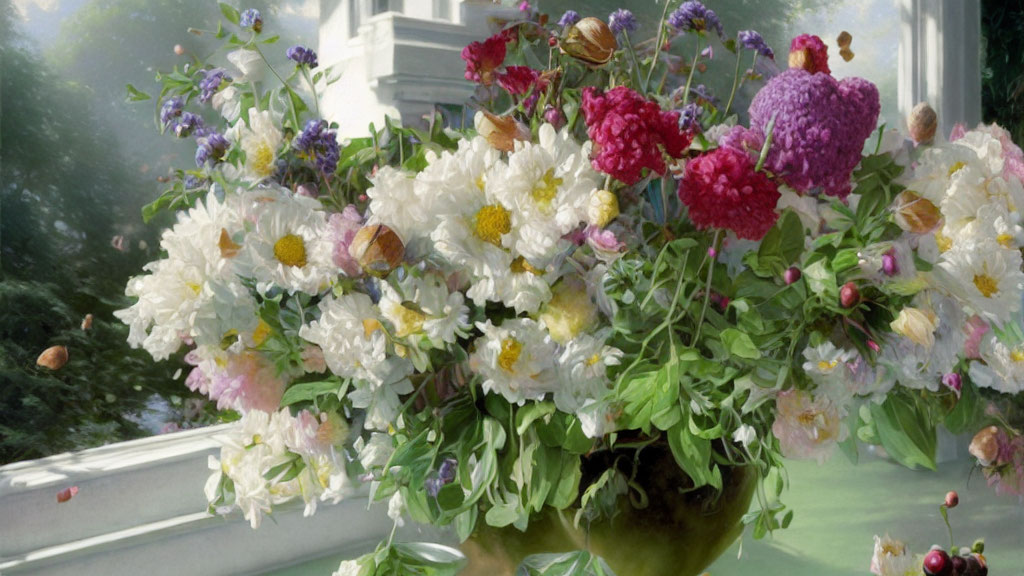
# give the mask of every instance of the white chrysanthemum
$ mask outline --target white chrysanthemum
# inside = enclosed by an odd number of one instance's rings
[[[217,345],[229,331],[252,331],[257,325],[256,303],[246,288],[238,281],[233,268],[233,252],[225,250],[222,237],[237,233],[241,225],[237,211],[221,203],[211,192],[205,203],[201,202],[187,212],[178,214],[178,223],[162,235],[161,246],[168,254],[168,258],[148,263],[144,269],[150,273],[132,278],[126,288],[126,295],[139,299],[129,309],[115,311],[115,316],[130,326],[128,342],[134,347],[143,347],[157,360],[165,359],[177,350],[184,338],[201,345]]]
[[[385,429],[394,422],[400,406],[399,395],[412,393],[412,386],[408,379],[411,369],[410,362],[387,354],[387,340],[376,309],[367,294],[353,293],[336,297],[328,297],[320,302],[321,318],[299,329],[299,337],[322,347],[327,365],[333,373],[344,378],[354,379],[354,390],[348,394],[354,407],[367,409],[366,428]]]
[[[550,124],[542,124],[539,130],[537,143],[517,141],[506,165],[498,164],[493,179],[487,182],[488,189],[506,206],[513,207],[512,214],[513,239],[511,245],[517,253],[539,267],[546,267],[556,253],[564,249],[568,243],[562,238],[587,220],[587,208],[592,196],[599,192],[600,178],[589,162],[589,142],[581,147],[571,136],[567,128],[558,133]]]
[[[973,167],[965,167],[957,172],[952,180],[947,197],[939,204],[944,222],[944,229],[943,234],[955,240],[961,230],[976,220],[979,210],[989,202],[988,194],[985,188],[983,179]]]
[[[367,576],[368,571],[364,569],[364,567],[355,560],[346,560],[341,562],[337,570],[331,576]]]
[[[416,186],[415,175],[389,166],[383,166],[371,179],[372,186],[366,191],[369,201],[368,224],[384,224],[393,230],[408,245],[428,236],[436,223],[436,211],[430,209],[431,197],[421,188]]]
[[[541,306],[552,297],[551,286],[559,277],[560,269],[545,272],[534,267],[523,257],[512,258],[508,253],[492,253],[489,260],[484,263],[481,274],[474,279],[466,294],[477,306],[482,306],[488,301],[500,302],[513,309],[519,314],[535,314]]]
[[[269,110],[258,111],[254,108],[250,108],[248,117],[249,121],[247,126],[245,122],[238,122],[225,133],[227,137],[238,144],[244,152],[246,157],[239,176],[248,181],[257,182],[267,179],[273,174],[276,169],[275,161],[284,141],[283,135],[277,126],[277,121]]]
[[[266,64],[259,52],[253,49],[243,48],[228,53],[226,56],[227,60],[237,68],[242,76],[234,80],[238,83],[251,82],[258,82],[262,81],[266,68]]]
[[[1024,243],[1024,230],[1019,223],[1020,218],[1019,214],[1009,212],[1003,204],[996,202],[992,202],[984,205],[979,209],[974,220],[960,230],[960,238],[953,241],[954,246],[959,240],[976,241],[987,239],[994,240],[1002,247],[1008,249],[1019,249]]]
[[[891,538],[887,535],[881,539],[877,534],[874,538],[875,542],[874,551],[870,566],[871,573],[877,576],[920,576],[922,573],[920,561],[907,551],[906,545],[902,542]]]
[[[999,139],[988,132],[980,130],[972,130],[959,139],[952,143],[952,146],[964,148],[973,152],[979,162],[986,170],[986,176],[1002,175],[1004,165],[1004,161],[1002,145]]]
[[[914,298],[914,313],[902,313],[894,323],[893,329],[903,336],[888,338],[877,363],[884,369],[883,378],[894,379],[905,387],[937,391],[943,374],[952,372],[962,354],[965,343],[964,325],[965,315],[958,301],[933,291],[923,291]],[[917,313],[918,317],[908,315]]]
[[[817,346],[807,348],[802,352],[807,361],[803,365],[804,371],[813,378],[820,376],[830,376],[838,370],[844,369],[846,363],[851,361],[857,356],[855,351],[837,348],[833,343],[827,341]]]
[[[482,376],[484,393],[500,393],[508,402],[523,405],[527,399],[540,400],[544,395],[557,389],[557,375],[555,363],[556,347],[542,324],[530,319],[519,318],[506,321],[498,328],[489,321],[476,324],[483,334],[475,343],[475,350],[470,358],[470,366],[473,371]]]
[[[877,360],[877,364],[882,372],[881,378],[892,380],[906,387],[916,389],[926,389],[934,392],[938,390],[941,376],[933,370],[930,363],[932,358],[928,350],[905,338],[889,338],[885,344]]]
[[[976,313],[994,321],[1003,321],[1020,309],[1022,288],[1024,284],[1024,275],[1021,271],[1021,254],[1017,251],[1004,249],[996,242],[989,239],[972,242],[964,242],[943,254],[937,267],[941,284],[955,297]]]
[[[904,183],[909,190],[939,206],[945,200],[953,180],[964,168],[972,167],[977,174],[986,175],[1001,173],[1001,159],[999,171],[992,171],[991,166],[983,164],[974,151],[965,147],[952,144],[930,148],[926,150]]]
[[[257,280],[257,290],[264,293],[277,286],[292,293],[299,291],[315,295],[330,286],[341,270],[333,261],[333,247],[326,214],[316,200],[291,194],[283,190],[273,191],[260,191],[258,197],[251,193],[249,210],[256,223],[244,240],[244,245],[238,260],[241,273]]]
[[[558,359],[559,382],[553,398],[557,408],[563,412],[574,413],[581,408],[588,399],[595,400],[602,399],[610,390],[610,381],[606,374],[608,366],[617,365],[621,362],[622,350],[604,345],[604,339],[587,334],[581,334],[566,344]]]
[[[972,381],[979,387],[990,388],[1002,393],[1015,394],[1024,390],[1024,344],[1009,346],[1000,341],[995,335],[987,337],[980,348],[981,356],[985,363],[971,362],[969,373]]]
[[[211,104],[229,124],[233,124],[241,115],[241,103],[242,95],[240,90],[233,85],[230,85],[217,91],[213,96],[211,100]]]
[[[381,297],[379,305],[382,316],[394,326],[396,337],[403,338],[420,335],[425,335],[433,347],[441,348],[446,344],[454,343],[458,337],[466,337],[471,326],[469,322],[469,308],[465,305],[462,293],[457,291],[450,293],[442,278],[435,275],[420,277],[410,275],[400,281],[397,289],[388,283],[382,284]]]

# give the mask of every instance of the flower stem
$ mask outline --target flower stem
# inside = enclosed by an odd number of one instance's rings
[[[662,35],[664,31],[667,14],[670,3],[670,1],[666,0],[662,15],[659,22],[658,31],[654,48],[651,65],[648,71],[643,87],[644,92],[646,93],[649,87],[652,76],[658,61],[658,55],[660,54],[662,42]]]
[[[297,133],[301,128],[298,119],[298,115],[291,97],[292,93],[294,92],[290,85],[281,77],[265,56],[256,43],[252,43],[252,47],[260,56],[266,65],[274,75],[282,84],[289,93],[288,103],[292,114],[293,126]]]
[[[703,306],[702,307],[700,317],[698,321],[695,334],[692,343],[695,348],[700,336],[702,327],[705,317],[710,297],[715,261],[713,257],[709,263],[709,267],[705,285]],[[717,250],[718,242],[721,230],[716,229],[711,246],[713,248]]]
[[[700,37],[698,37],[695,56],[692,63],[684,90],[683,103],[684,108],[688,104],[692,82],[694,75],[701,53],[701,44]]]
[[[740,83],[740,67],[742,54],[742,50],[738,49],[736,59],[733,84],[729,99],[722,118],[727,118],[732,105],[734,101],[734,98]]]
[[[322,119],[322,117],[319,106],[319,101],[315,85],[310,75],[309,70],[306,66],[302,66],[301,69],[303,76],[310,88],[313,99],[314,107],[316,112],[317,118]]]

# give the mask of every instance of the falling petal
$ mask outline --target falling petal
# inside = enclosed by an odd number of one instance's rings
[[[64,503],[72,499],[78,493],[79,489],[76,485],[59,491],[56,496],[57,502],[60,503]]]

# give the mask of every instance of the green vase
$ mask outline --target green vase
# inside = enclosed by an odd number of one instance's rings
[[[512,576],[523,559],[533,554],[561,553],[584,549],[603,558],[618,576],[696,576],[728,548],[742,532],[741,517],[748,511],[756,483],[756,473],[750,468],[722,468],[723,491],[719,494],[708,488],[692,490],[692,481],[679,468],[667,447],[653,446],[643,450],[635,480],[647,494],[649,504],[641,509],[634,507],[627,496],[621,496],[618,502],[619,514],[612,519],[577,528],[572,524],[577,509],[571,508],[563,511],[547,510],[533,516],[525,533],[513,527],[495,528],[481,524],[462,547],[470,563],[460,576]],[[609,461],[585,462],[585,480],[588,466],[597,472],[610,465]]]

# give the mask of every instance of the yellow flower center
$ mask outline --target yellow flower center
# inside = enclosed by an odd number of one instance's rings
[[[510,271],[515,274],[530,273],[537,275],[541,275],[542,271],[531,265],[524,257],[520,256],[514,259],[510,265]]]
[[[475,183],[479,190],[482,191],[485,189],[485,185],[484,174],[482,173],[476,178]]]
[[[274,245],[274,254],[276,259],[286,266],[303,267],[307,264],[305,247],[302,237],[294,234],[287,234],[279,239]]]
[[[591,356],[591,357],[587,359],[586,364],[587,366],[591,366],[596,365],[599,361],[600,363],[600,356],[596,353]]]
[[[1004,233],[1005,234],[999,234],[996,239],[999,244],[1006,248],[1013,248],[1013,242],[1014,238],[1013,235]]]
[[[363,326],[364,330],[364,338],[369,339],[374,332],[378,330],[382,329],[382,325],[377,319],[371,318],[367,318],[362,321]]]
[[[944,253],[952,249],[953,245],[953,240],[940,232],[942,231],[937,231],[935,234],[937,245],[940,253]]]
[[[953,164],[950,168],[948,172],[948,176],[951,177],[956,173],[968,165],[963,161],[957,162]]]
[[[270,175],[273,171],[274,152],[267,143],[263,142],[254,150],[252,157],[247,159],[251,170],[258,175],[265,177]]]
[[[1018,363],[1024,362],[1024,351],[1020,348],[1016,348],[1011,352],[1010,357],[1013,362]]]
[[[201,285],[197,283],[193,282],[189,282],[185,284],[193,293],[194,295],[198,296],[201,290]]]
[[[974,275],[973,280],[974,284],[982,295],[987,298],[991,298],[995,294],[999,292],[998,288],[998,284],[996,280],[987,274],[982,274],[980,275]]]
[[[834,360],[832,361],[825,361],[823,360],[818,362],[818,369],[823,372],[831,371],[833,369],[837,366],[838,362]]]
[[[511,338],[507,338],[502,341],[501,346],[501,351],[498,357],[498,365],[507,372],[514,372],[513,367],[520,357],[522,350],[522,344],[516,340]]]
[[[884,554],[891,556],[901,556],[905,553],[905,549],[901,544],[890,542],[882,544],[881,548]]]
[[[511,222],[509,212],[501,205],[494,204],[485,206],[478,211],[475,217],[475,235],[481,240],[492,244],[501,248],[501,236],[511,231]]]
[[[262,345],[270,335],[272,331],[271,327],[261,318],[258,323],[257,327],[253,330],[252,338],[256,346]]]
[[[398,324],[396,334],[398,337],[402,338],[420,331],[426,319],[426,315],[422,313],[404,306],[400,305],[398,313]]]
[[[563,184],[563,179],[554,176],[554,169],[552,168],[545,172],[542,178],[534,187],[531,195],[534,201],[543,209],[547,209],[555,198],[558,191],[558,187]]]

